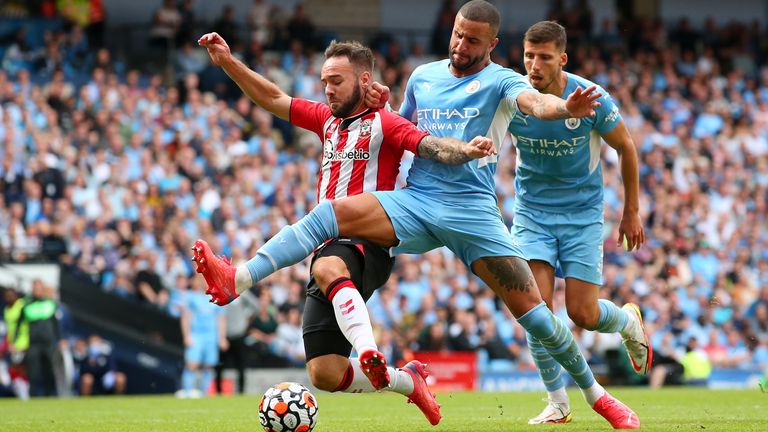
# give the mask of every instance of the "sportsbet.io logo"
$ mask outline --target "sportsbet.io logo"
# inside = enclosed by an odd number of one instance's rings
[[[335,161],[356,160],[370,160],[370,152],[367,150],[357,148],[352,150],[335,150],[333,143],[330,139],[325,141],[323,152],[323,166]]]

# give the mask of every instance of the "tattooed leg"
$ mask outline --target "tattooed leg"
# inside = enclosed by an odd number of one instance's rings
[[[472,265],[472,271],[477,275],[500,297],[515,316],[521,316],[540,303],[542,300],[533,276],[526,261],[517,257],[487,257],[476,260]]]

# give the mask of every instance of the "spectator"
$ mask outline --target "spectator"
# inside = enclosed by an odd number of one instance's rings
[[[218,394],[222,394],[222,378],[224,367],[233,366],[237,372],[236,390],[237,394],[243,394],[245,387],[245,372],[247,349],[245,341],[247,335],[248,326],[252,316],[259,311],[259,302],[250,291],[240,296],[240,300],[228,307],[225,314],[227,344],[220,350],[220,360],[215,369],[216,375],[216,390]]]
[[[683,365],[684,371],[683,376],[686,383],[690,385],[705,386],[710,376],[712,367],[705,353],[699,349],[698,342],[694,337],[688,340],[686,347],[686,353],[679,362]]]
[[[176,37],[176,46],[182,46],[187,42],[192,43],[196,38],[196,33],[195,35],[197,21],[196,20],[196,15],[194,9],[193,0],[182,0],[178,5],[179,16],[180,18],[179,28]]]
[[[133,283],[139,295],[139,299],[149,304],[159,308],[165,307],[168,302],[169,295],[156,269],[158,256],[157,252],[153,251],[145,252],[138,263],[139,270],[137,272]]]
[[[163,0],[163,5],[155,11],[149,32],[149,40],[152,45],[163,50],[170,48],[171,44],[175,42],[179,29],[182,23],[182,16],[177,9],[174,0]]]
[[[266,356],[275,337],[278,325],[276,308],[273,303],[270,291],[266,289],[262,289],[259,296],[258,309],[256,313],[252,318],[248,327],[248,335],[245,340],[247,345],[253,347],[254,351],[262,358]]]
[[[442,54],[449,43],[456,14],[455,4],[454,0],[443,0],[441,7],[437,15],[437,18],[432,31],[430,43],[430,52],[433,54]]]
[[[74,343],[73,356],[77,373],[75,381],[78,385],[79,395],[84,396],[110,394],[124,394],[126,387],[126,377],[124,373],[117,370],[115,361],[112,351],[112,347],[96,334],[89,336],[88,340],[79,339]]]
[[[298,3],[295,7],[293,16],[287,21],[287,29],[288,39],[292,41],[297,40],[301,42],[302,46],[308,49],[312,49],[316,48],[315,31],[315,25],[306,13],[303,3]]]
[[[292,366],[303,366],[305,359],[305,355],[301,324],[301,311],[295,307],[290,307],[284,312],[275,332],[274,347],[274,352],[278,355],[287,359]]]
[[[238,46],[241,40],[238,29],[238,25],[235,21],[235,12],[233,6],[229,4],[225,4],[222,8],[221,14],[214,24],[213,27],[218,33],[234,47]]]
[[[270,6],[262,0],[254,0],[249,10],[247,17],[247,24],[250,35],[250,40],[253,41],[258,42],[261,46],[268,45],[270,41],[269,26],[269,22]]]

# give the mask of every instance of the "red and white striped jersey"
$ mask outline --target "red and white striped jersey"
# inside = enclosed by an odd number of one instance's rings
[[[319,173],[317,197],[318,201],[326,199],[330,200],[372,191],[394,189],[403,153],[407,150],[417,154],[417,148],[419,143],[427,133],[418,129],[414,124],[398,115],[382,109],[368,109],[351,117],[343,119],[334,117],[329,107],[325,104],[293,97],[290,112],[290,123],[314,132],[320,137],[323,143],[323,157]]]

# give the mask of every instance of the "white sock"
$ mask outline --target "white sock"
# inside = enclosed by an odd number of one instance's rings
[[[414,392],[414,384],[411,375],[404,370],[387,367],[390,378],[390,386],[382,390],[390,391],[402,394],[407,396]],[[342,390],[342,392],[349,393],[365,393],[378,391],[373,386],[361,369],[360,363],[358,358],[350,358],[349,360],[353,370],[352,382],[347,389]]]
[[[584,396],[590,407],[593,407],[596,402],[606,393],[604,389],[601,385],[596,382],[590,387],[585,389],[581,389]]]
[[[403,370],[390,367],[387,368],[390,378],[390,386],[384,390],[395,392],[407,396],[411,395],[414,390],[414,384],[412,376],[407,372]]]
[[[29,392],[30,388],[29,383],[25,380],[17,378],[12,381],[12,386],[18,398],[22,400],[28,400],[30,395]]]
[[[235,289],[238,294],[241,294],[249,289],[253,287],[253,280],[250,272],[245,264],[236,267],[235,280]]]
[[[364,301],[359,292],[351,281],[348,280],[341,283],[339,287],[334,287],[331,301],[334,307],[335,316],[340,329],[344,335],[358,353],[361,353],[367,350],[378,350],[374,337],[369,315]]]
[[[552,402],[559,404],[563,404],[569,407],[569,398],[566,391],[565,387],[562,387],[554,391],[548,391],[548,399]]]
[[[631,330],[637,323],[637,316],[624,309],[621,310],[628,316],[627,322],[623,329],[619,333],[624,339],[629,335]]]

